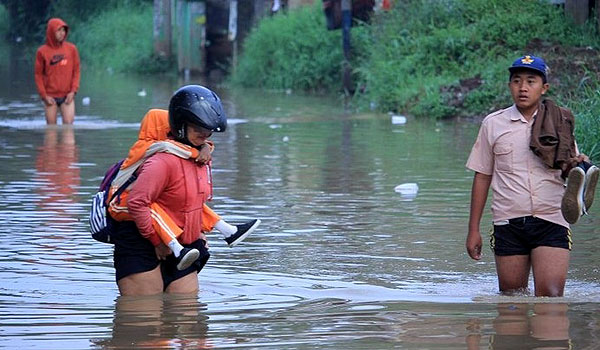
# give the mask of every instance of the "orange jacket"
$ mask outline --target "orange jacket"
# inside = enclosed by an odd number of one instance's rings
[[[199,152],[196,148],[189,146],[168,138],[167,136],[170,130],[168,118],[168,111],[160,109],[150,109],[143,118],[141,123],[137,141],[132,146],[118,173],[112,183],[109,193],[109,197],[128,180],[139,167],[152,155],[163,152],[172,154],[184,159],[195,159],[199,157]],[[110,202],[108,210],[111,215],[117,221],[130,220],[128,212],[127,203],[128,189],[117,198]],[[212,142],[206,141],[212,153],[214,146]]]
[[[58,18],[53,18],[48,21],[46,36],[46,43],[38,48],[36,56],[35,67],[35,81],[39,95],[44,99],[48,96],[53,97],[64,97],[71,92],[76,93],[79,88],[80,78],[80,61],[78,51],[75,45],[66,41],[69,28],[65,22]],[[63,26],[67,30],[64,42],[58,42],[55,35],[57,30]]]

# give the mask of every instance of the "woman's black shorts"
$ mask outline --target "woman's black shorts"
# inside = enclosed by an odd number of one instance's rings
[[[199,272],[205,265],[210,255],[205,245],[205,241],[201,239],[197,240],[190,244],[182,244],[186,247],[199,249],[200,257],[196,262],[186,269],[179,271],[176,267],[177,263],[173,254],[169,255],[165,261],[159,261],[156,256],[155,249],[151,242],[143,237],[139,232],[133,221],[126,221],[116,224],[115,233],[112,237],[115,245],[113,258],[117,281],[132,274],[150,271],[157,267],[160,262],[164,290],[172,282],[195,271]]]

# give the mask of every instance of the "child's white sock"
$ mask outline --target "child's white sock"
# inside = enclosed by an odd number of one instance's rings
[[[224,238],[228,237],[237,232],[237,227],[229,224],[227,223],[223,220],[219,220],[215,225],[215,228],[220,232],[223,237]]]
[[[179,257],[180,254],[182,249],[185,248],[175,239],[168,243],[168,246],[172,251],[175,256],[175,257]]]

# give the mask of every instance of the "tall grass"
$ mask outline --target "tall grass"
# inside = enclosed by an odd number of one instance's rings
[[[597,47],[600,43],[589,28],[579,28],[570,24],[565,18],[561,9],[541,1],[501,0],[416,0],[407,2],[399,2],[393,11],[377,18],[371,29],[372,39],[368,49],[369,57],[360,69],[366,89],[362,99],[374,102],[383,110],[398,110],[417,115],[436,118],[454,116],[458,114],[477,114],[511,102],[505,85],[508,78],[506,69],[517,56],[528,53],[544,56],[545,52],[526,52],[526,45],[534,39],[567,45],[593,45]],[[459,79],[480,76],[484,84],[467,95],[462,105],[450,108],[446,95],[440,92],[442,86],[458,85]]]
[[[9,28],[8,27],[9,20],[8,15],[9,17],[8,12],[6,8],[1,3],[0,6],[0,38],[5,38],[7,34]]]
[[[587,155],[597,164],[600,162],[600,82],[597,81],[587,84],[577,91],[578,97],[569,98],[565,98],[565,104],[571,109],[575,116],[575,133],[579,148],[581,152]]]
[[[152,59],[153,51],[153,40],[152,36],[153,30],[153,9],[150,3],[142,5],[125,5],[101,12],[97,15],[88,19],[85,23],[78,24],[69,35],[69,40],[76,44],[80,52],[82,63],[93,68],[106,69],[118,72],[127,71],[142,72],[156,70]]]
[[[245,41],[239,63],[231,77],[231,81],[236,85],[250,87],[260,87],[272,89],[294,89],[318,91],[336,91],[341,84],[341,66],[343,57],[340,31],[327,31],[319,0],[312,6],[304,7],[286,14],[281,14],[262,20]]]

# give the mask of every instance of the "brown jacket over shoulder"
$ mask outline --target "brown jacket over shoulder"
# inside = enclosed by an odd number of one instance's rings
[[[562,170],[562,177],[566,178],[571,168],[576,166],[577,162],[576,158],[577,154],[574,133],[574,116],[568,109],[557,106],[552,100],[545,99],[541,104],[533,124],[530,145],[530,149],[547,165],[551,168]]]

